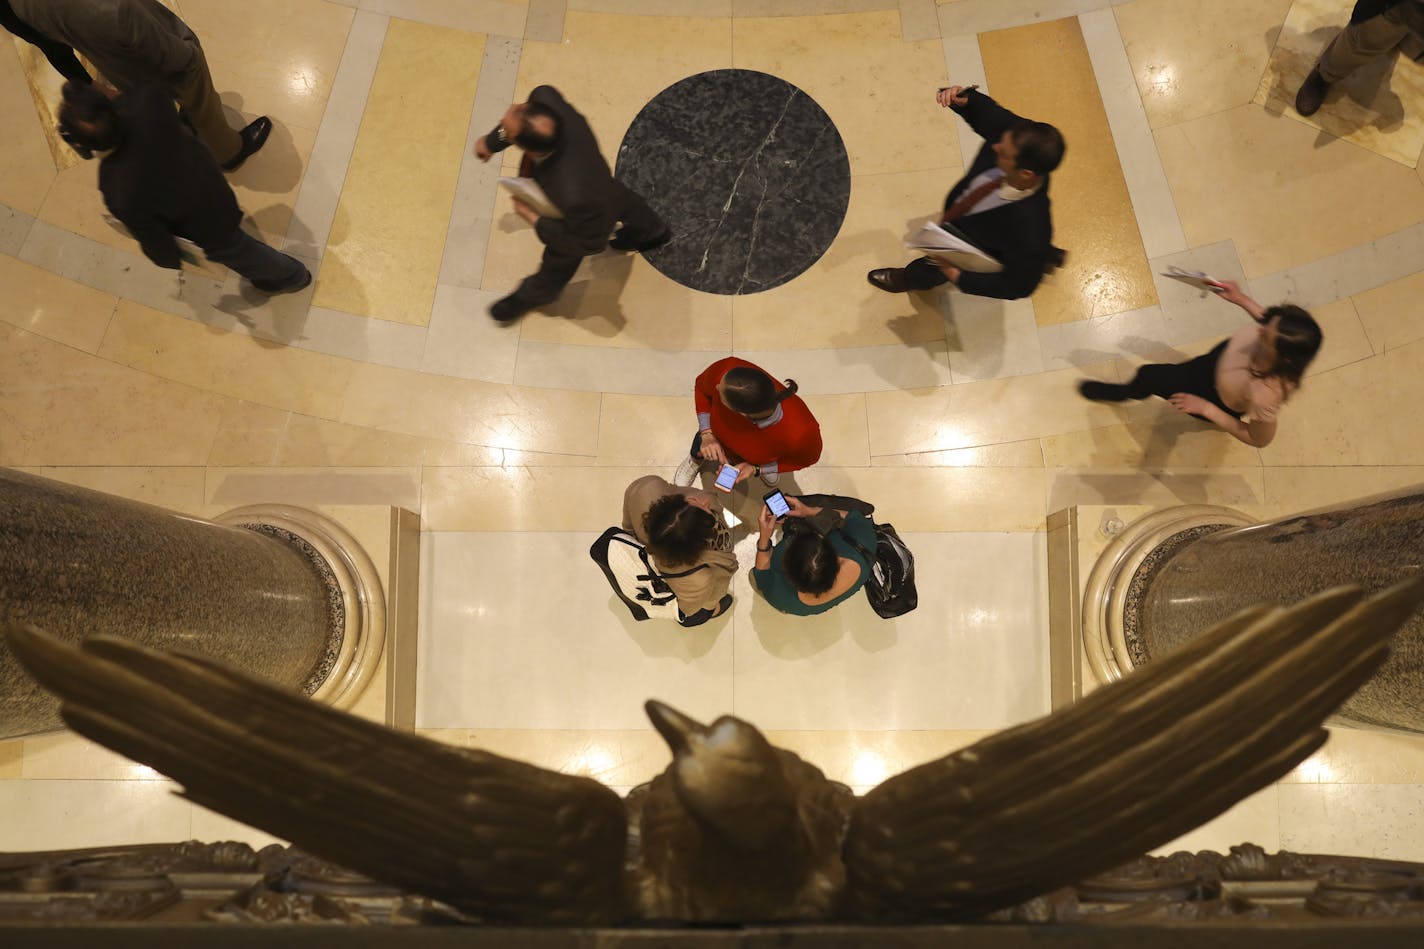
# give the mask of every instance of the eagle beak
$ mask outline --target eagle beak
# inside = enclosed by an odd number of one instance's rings
[[[705,731],[705,726],[671,707],[655,700],[650,700],[645,703],[645,710],[652,723],[668,744],[675,755],[687,750],[690,736]]]

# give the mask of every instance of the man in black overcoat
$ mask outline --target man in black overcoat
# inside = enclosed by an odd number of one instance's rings
[[[1031,295],[1047,270],[1061,262],[1062,252],[1053,247],[1051,209],[1048,193],[1050,173],[1059,166],[1064,152],[1064,138],[1054,126],[1021,118],[972,88],[952,86],[938,92],[938,103],[959,113],[985,141],[970,168],[945,199],[943,217],[983,251],[1003,264],[999,273],[974,273],[923,256],[903,268],[883,268],[870,271],[867,276],[871,285],[888,292],[927,290],[950,281],[964,293],[1011,300]]]
[[[532,91],[527,102],[512,105],[496,128],[476,143],[475,156],[484,161],[513,143],[525,151],[519,175],[532,178],[542,189],[561,216],[545,216],[517,197],[513,202],[517,213],[532,225],[545,248],[539,271],[524,279],[515,292],[491,305],[490,313],[498,322],[512,322],[531,309],[554,301],[570,281],[584,257],[600,253],[609,245],[618,250],[646,251],[663,245],[672,237],[669,228],[642,197],[615,179],[587,122],[552,86],[542,85]]]

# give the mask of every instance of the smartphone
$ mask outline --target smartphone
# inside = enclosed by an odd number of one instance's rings
[[[720,469],[715,481],[715,486],[719,489],[725,492],[731,492],[736,482],[739,471],[737,467],[725,463]]]
[[[777,488],[764,495],[764,502],[769,510],[778,520],[786,516],[790,511],[788,503],[782,492]]]

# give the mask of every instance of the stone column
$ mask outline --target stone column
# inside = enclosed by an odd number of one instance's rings
[[[312,695],[332,673],[349,635],[352,607],[327,551],[272,519],[230,526],[0,468],[0,620],[32,624],[72,643],[100,633],[127,637],[152,647],[197,652],[231,667]],[[61,728],[56,702],[29,677],[0,640],[0,739]]]
[[[1239,610],[1258,603],[1291,604],[1330,587],[1352,583],[1377,592],[1424,569],[1424,491],[1423,487],[1258,524],[1238,526],[1244,518],[1235,512],[1192,509],[1189,519],[1173,521],[1174,511],[1161,511],[1132,525],[1096,565],[1088,589],[1104,602],[1116,601],[1120,606],[1121,636],[1113,635],[1113,652],[1124,646],[1127,654],[1114,657],[1120,667],[1136,666],[1165,654]],[[1390,659],[1373,678],[1342,706],[1334,719],[1341,724],[1424,732],[1424,614],[1415,614],[1396,636]],[[1109,571],[1117,568],[1122,582],[1104,581],[1104,560]],[[1117,595],[1101,593],[1117,587]]]

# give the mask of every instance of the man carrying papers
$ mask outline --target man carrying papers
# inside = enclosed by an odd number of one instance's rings
[[[938,92],[937,102],[958,112],[985,142],[965,176],[951,189],[945,201],[942,218],[980,253],[1002,265],[996,272],[987,261],[972,269],[963,265],[971,260],[920,258],[903,267],[871,270],[866,277],[872,285],[887,292],[926,290],[950,281],[965,293],[1011,300],[1031,295],[1046,271],[1061,261],[1062,252],[1052,246],[1052,225],[1048,190],[1050,173],[1060,164],[1065,147],[1061,133],[1051,125],[1022,119],[971,87],[952,86]]]
[[[519,178],[531,179],[547,198],[546,214],[518,196],[521,190],[515,187],[514,210],[534,227],[545,248],[539,271],[523,280],[515,292],[490,306],[491,317],[500,322],[512,322],[532,308],[554,301],[573,277],[582,259],[610,247],[620,250],[646,251],[662,245],[672,238],[669,228],[640,196],[615,179],[586,120],[550,85],[535,87],[527,102],[512,105],[496,128],[476,143],[475,156],[483,161],[514,143],[525,151]],[[620,221],[622,225],[610,242],[609,235]],[[526,198],[534,193],[522,187]]]

